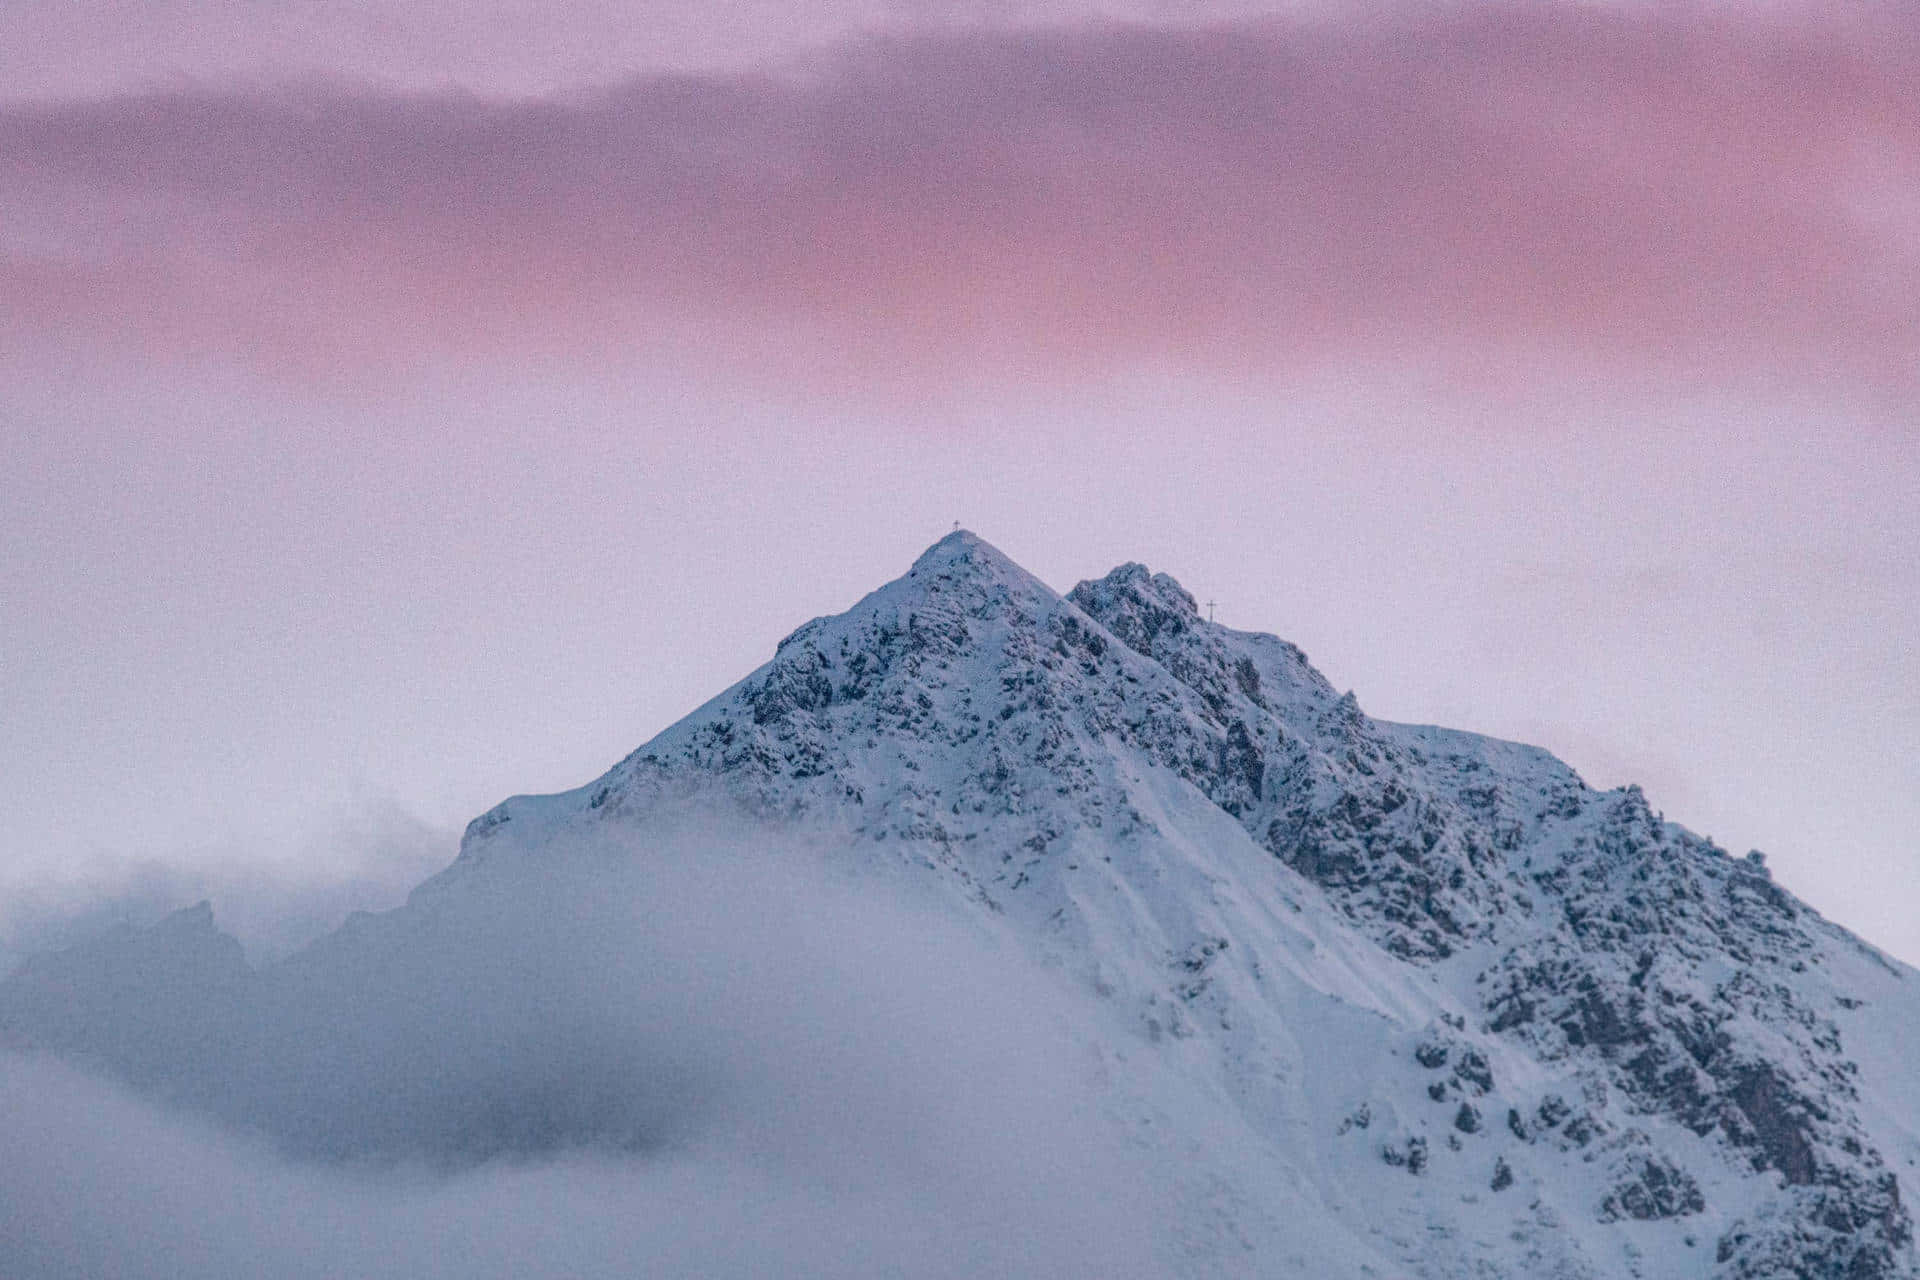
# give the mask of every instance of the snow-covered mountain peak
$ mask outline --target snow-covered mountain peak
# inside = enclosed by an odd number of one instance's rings
[[[983,538],[967,530],[958,529],[938,541],[920,555],[905,574],[874,593],[868,600],[910,605],[919,601],[976,611],[987,598],[1016,602],[1029,609],[1048,607],[1058,600],[1058,594]]]
[[[1140,562],[1128,562],[1115,568],[1101,579],[1082,581],[1069,595],[1097,616],[1128,614],[1137,617],[1142,624],[1154,624],[1144,633],[1149,635],[1163,626],[1188,626],[1199,622],[1199,612],[1195,598],[1176,580],[1166,573],[1155,574]],[[1122,628],[1114,627],[1117,635]]]
[[[1099,579],[1080,582],[1066,597],[1130,648],[1151,659],[1197,692],[1218,715],[1238,696],[1263,711],[1275,710],[1275,700],[1292,706],[1294,713],[1318,714],[1333,698],[1332,688],[1296,646],[1269,635],[1236,632],[1201,618],[1195,598],[1171,575],[1152,573],[1145,565],[1129,561]]]
[[[970,530],[958,528],[933,544],[917,558],[905,576],[912,579],[923,573],[965,572],[970,570],[994,576],[1025,577],[1026,572],[997,548]]]
[[[472,822],[457,861],[393,916],[356,920],[287,971],[317,973],[381,945],[404,955],[410,931],[501,886],[545,885],[583,848],[687,849],[674,824],[763,832],[775,845],[804,830],[845,869],[905,886],[1034,955],[1092,1003],[1091,1057],[1135,1132],[1158,1134],[1168,1161],[1207,1160],[1206,1220],[1226,1223],[1189,1273],[1240,1274],[1234,1240],[1307,1234],[1296,1265],[1256,1266],[1249,1274],[1914,1279],[1917,1273],[1899,1176],[1920,1164],[1920,981],[1822,920],[1763,871],[1659,816],[1637,787],[1597,792],[1548,751],[1457,730],[1377,721],[1326,681],[1291,643],[1210,623],[1178,581],[1130,562],[1061,596],[974,534],[957,530],[845,612],[805,623],[760,668],[575,792],[511,799]],[[70,966],[29,970],[12,1003],[83,1046],[92,1031],[53,1019]]]
[[[1859,951],[1749,864],[1657,817],[1637,788],[1597,793],[1546,751],[1451,730],[1374,721],[1285,641],[1209,623],[1176,580],[1131,562],[1060,596],[973,534],[956,531],[844,614],[812,621],[786,640],[770,663],[575,794],[510,802],[474,823],[461,862],[552,844],[565,824],[612,822],[643,827],[664,799],[709,794],[763,816],[824,818],[841,826],[868,862],[922,868],[969,900],[1034,931],[1050,954],[1136,1002],[1143,1024],[1214,1040],[1231,1061],[1283,1050],[1276,973],[1343,1002],[1428,1024],[1433,1054],[1465,1067],[1419,1087],[1471,1119],[1500,1097],[1511,1134],[1583,1162],[1610,1150],[1594,1200],[1602,1217],[1682,1222],[1712,1202],[1706,1158],[1782,1179],[1786,1191],[1763,1214],[1718,1225],[1724,1275],[1830,1274],[1771,1270],[1785,1257],[1864,1278],[1910,1274],[1909,1221],[1825,1008],[1837,998],[1820,969],[1854,971]],[[1410,1114],[1384,1150],[1415,1166],[1437,1159]],[[1372,953],[1440,985],[1407,989],[1366,954]],[[1312,942],[1275,921],[1311,904]],[[1685,1152],[1647,1146],[1668,1129],[1693,1135]],[[1262,1087],[1242,1084],[1255,1111],[1275,1106]]]
[[[794,647],[819,646],[820,638],[829,631],[836,636],[835,645],[844,650],[909,619],[984,617],[1009,610],[1030,616],[1058,605],[1059,595],[978,535],[966,530],[955,530],[922,553],[904,574],[870,593],[844,613],[812,619],[781,641],[776,652],[782,654]]]

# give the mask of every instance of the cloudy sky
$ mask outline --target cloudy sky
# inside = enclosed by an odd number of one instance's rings
[[[1231,624],[1292,638],[1371,712],[1542,742],[1603,786],[1640,780],[1657,807],[1734,849],[1765,848],[1784,883],[1912,962],[1920,953],[1920,97],[1920,19],[1909,5],[1338,5],[762,2],[706,12],[686,4],[0,0],[0,618],[0,886],[14,900],[75,902],[73,885],[178,885],[180,869],[256,894],[305,878],[388,893],[442,856],[463,821],[508,793],[575,786],[759,663],[799,621],[848,606],[960,520],[1060,589],[1131,559],[1174,573]]]

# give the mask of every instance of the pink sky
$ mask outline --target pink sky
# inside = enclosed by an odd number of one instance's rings
[[[717,29],[668,6],[358,5],[295,21],[283,5],[26,5],[0,67],[0,529],[0,766],[17,826],[0,856],[22,874],[96,849],[184,856],[212,844],[265,848],[369,791],[452,825],[511,790],[576,784],[762,659],[792,626],[893,576],[958,517],[1060,587],[1137,557],[1223,598],[1222,619],[1297,640],[1371,711],[1541,740],[1603,783],[1644,780],[1657,806],[1731,844],[1768,847],[1790,888],[1918,959],[1920,432],[1920,22],[1905,8],[1479,5],[1388,11],[1035,7],[783,6]]]
[[[597,91],[520,102],[353,87],[206,88],[14,108],[0,115],[7,190],[6,323],[16,337],[53,328],[139,349],[230,350],[262,364],[352,379],[438,351],[716,354],[740,367],[858,377],[911,365],[923,377],[993,359],[1029,373],[1123,369],[1143,358],[1240,374],[1364,353],[1445,361],[1471,372],[1505,360],[1590,358],[1666,374],[1839,375],[1913,392],[1920,141],[1918,23],[1747,18],[1545,7],[1453,10],[1391,22],[1267,21],[1193,29],[1101,26],[872,39],[761,73],[648,75]]]

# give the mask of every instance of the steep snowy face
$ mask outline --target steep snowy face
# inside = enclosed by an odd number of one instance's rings
[[[1582,1111],[1544,1094],[1528,1115],[1509,1107],[1511,1131],[1578,1151],[1597,1141],[1616,1152],[1617,1180],[1602,1199],[1602,1216],[1644,1220],[1688,1217],[1707,1207],[1691,1177],[1677,1163],[1644,1153],[1646,1131],[1618,1113],[1661,1118],[1724,1145],[1734,1162],[1785,1184],[1763,1212],[1733,1224],[1715,1247],[1725,1274],[1891,1276],[1912,1270],[1911,1223],[1894,1174],[1859,1113],[1858,1064],[1848,1057],[1834,1014],[1857,1003],[1820,974],[1833,950],[1858,948],[1771,881],[1758,854],[1741,860],[1653,814],[1637,787],[1601,796],[1546,752],[1443,730],[1372,722],[1349,695],[1337,701],[1298,651],[1270,638],[1241,636],[1201,622],[1190,596],[1171,579],[1130,564],[1069,596],[1113,634],[1190,688],[1266,768],[1251,797],[1217,785],[1210,794],[1284,863],[1320,884],[1346,915],[1400,958],[1439,961],[1468,978],[1483,1033],[1523,1045],[1537,1062],[1570,1065],[1589,1095],[1618,1091],[1626,1107]],[[1443,1066],[1453,1040],[1455,1070],[1429,1085],[1435,1101],[1458,1102],[1462,1129],[1473,1129],[1494,1083],[1483,1052],[1464,1036],[1443,1034],[1426,1049]]]
[[[1860,1026],[1844,1036],[1838,1020],[1861,1003],[1845,974],[1866,964],[1903,979],[1910,976],[1822,920],[1772,882],[1757,854],[1740,860],[1652,814],[1637,788],[1595,799],[1590,820],[1557,845],[1528,849],[1528,888],[1539,904],[1535,928],[1473,966],[1486,1030],[1526,1046],[1537,1062],[1571,1064],[1625,1102],[1574,1133],[1565,1116],[1536,1115],[1535,1124],[1574,1135],[1576,1147],[1625,1132],[1619,1112],[1667,1121],[1718,1148],[1718,1156],[1753,1174],[1753,1212],[1728,1225],[1715,1245],[1723,1275],[1894,1276],[1912,1273],[1911,1224],[1885,1142],[1911,1164],[1910,1116],[1891,1132],[1864,1113],[1859,1053],[1872,1062],[1874,1033]],[[1705,1207],[1674,1168],[1631,1168],[1609,1201],[1613,1212],[1637,1218],[1683,1216]],[[1889,1016],[1913,1017],[1911,993]],[[1911,1068],[1880,1061],[1876,1073]]]
[[[1528,781],[1548,802],[1525,810],[1496,789],[1474,787],[1491,780],[1470,739],[1416,743],[1363,715],[1353,695],[1338,696],[1298,649],[1272,637],[1234,632],[1200,620],[1191,596],[1170,578],[1131,564],[1076,588],[1069,599],[1197,696],[1215,722],[1223,725],[1247,787],[1207,786],[1206,790],[1286,865],[1330,890],[1334,901],[1397,956],[1442,959],[1468,939],[1487,935],[1511,903],[1503,857],[1543,824],[1578,813],[1570,798],[1583,789],[1576,775],[1541,754]],[[1481,803],[1461,802],[1470,791]]]

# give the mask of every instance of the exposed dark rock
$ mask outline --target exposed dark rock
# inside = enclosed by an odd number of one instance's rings
[[[1767,1063],[1754,1063],[1735,1071],[1728,1094],[1747,1124],[1743,1127],[1729,1121],[1728,1134],[1736,1142],[1752,1141],[1760,1149],[1756,1167],[1771,1167],[1780,1170],[1790,1184],[1805,1185],[1814,1181],[1817,1170],[1810,1130],[1813,1113],[1811,1104],[1795,1095]]]
[[[1478,1050],[1469,1048],[1461,1053],[1454,1067],[1454,1076],[1464,1084],[1471,1087],[1476,1094],[1484,1095],[1492,1091],[1495,1082],[1486,1059]]]
[[[1701,1212],[1706,1208],[1704,1198],[1693,1178],[1668,1160],[1650,1154],[1636,1153],[1629,1161],[1624,1177],[1608,1192],[1601,1206],[1601,1218],[1606,1221],[1616,1221],[1623,1217],[1638,1220],[1670,1219]]]

